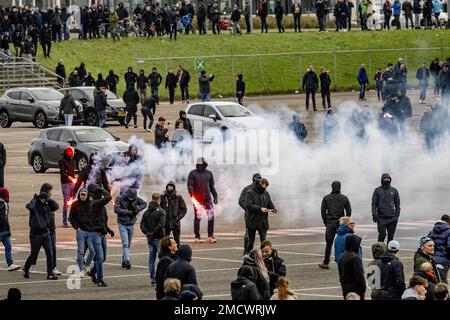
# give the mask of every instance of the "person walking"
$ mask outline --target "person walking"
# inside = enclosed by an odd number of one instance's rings
[[[123,101],[125,102],[126,108],[127,113],[125,121],[125,128],[127,129],[129,128],[129,124],[132,118],[134,123],[134,128],[138,128],[137,123],[137,106],[140,101],[138,92],[136,90],[133,86],[128,86],[126,91],[124,92],[123,97]]]
[[[0,187],[0,241],[4,245],[5,251],[5,257],[7,265],[7,270],[12,271],[19,270],[20,266],[15,264],[12,257],[11,234],[10,226],[9,221],[9,190],[3,187]]]
[[[67,213],[69,205],[69,201],[74,187],[76,182],[75,171],[76,166],[74,158],[75,154],[75,149],[72,147],[67,147],[64,152],[62,159],[59,161],[60,175],[61,187],[63,198],[63,227],[68,228],[67,219]]]
[[[180,245],[181,221],[187,213],[187,209],[186,204],[183,198],[176,190],[175,182],[171,181],[166,185],[166,189],[161,197],[161,208],[166,212],[165,233],[168,237],[172,231],[173,236],[178,246]]]
[[[68,126],[72,126],[73,120],[73,116],[74,112],[78,115],[78,119],[80,117],[77,106],[73,97],[72,98],[71,90],[66,90],[64,96],[61,100],[60,107],[60,112],[63,113],[64,117],[65,125]]]
[[[420,95],[419,99],[420,103],[421,104],[425,103],[427,86],[428,86],[428,82],[430,77],[430,73],[425,64],[422,64],[420,68],[417,70],[416,75],[416,79],[417,79],[419,83]]]
[[[202,70],[199,79],[198,78],[199,84],[200,95],[201,97],[201,101],[204,102],[210,101],[210,90],[211,92],[210,86],[210,82],[214,80],[214,75],[212,74],[208,75],[205,70]]]
[[[179,69],[177,74],[178,82],[181,92],[181,98],[184,104],[185,103],[189,103],[189,93],[188,86],[190,79],[190,75],[188,71],[181,65],[179,65]]]

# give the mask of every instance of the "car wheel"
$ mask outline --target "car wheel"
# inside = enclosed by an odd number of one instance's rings
[[[46,115],[41,111],[38,111],[35,116],[34,125],[38,128],[42,129],[48,127],[48,123]]]
[[[86,114],[86,119],[85,124],[88,126],[97,126],[98,121],[97,120],[97,116],[95,111],[93,110],[88,110]]]
[[[77,168],[80,173],[88,164],[88,160],[86,156],[84,155],[80,155],[77,161]]]
[[[34,153],[36,154],[33,154],[31,161],[33,169],[36,173],[43,173],[48,169],[44,167],[44,162],[41,155],[38,153]]]
[[[0,112],[0,126],[3,128],[9,128],[11,126],[12,122],[10,119],[8,112],[5,110],[4,110]]]

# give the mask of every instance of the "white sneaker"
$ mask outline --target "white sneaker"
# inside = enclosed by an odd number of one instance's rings
[[[29,268],[29,273],[37,273],[36,268],[36,266],[35,265],[31,265],[30,270]]]
[[[10,264],[12,265],[8,266],[7,270],[10,271],[15,271],[20,269],[21,268],[20,266],[15,264]]]
[[[61,275],[62,274],[58,269],[54,268],[53,270],[53,274],[56,275]]]
[[[86,277],[85,276],[85,272],[83,271],[82,271],[79,273],[79,277],[82,278]]]

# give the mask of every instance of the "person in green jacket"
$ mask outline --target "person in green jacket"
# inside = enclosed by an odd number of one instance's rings
[[[419,242],[419,247],[417,251],[414,256],[414,273],[420,273],[421,269],[421,265],[424,263],[431,263],[433,270],[434,275],[437,283],[441,283],[440,274],[438,271],[436,263],[434,259],[434,254],[435,244],[433,240],[429,237],[422,237]]]
[[[118,27],[118,24],[119,18],[116,11],[112,10],[110,10],[109,23],[109,28],[111,31],[111,35],[114,41],[117,39],[120,40],[120,31]]]

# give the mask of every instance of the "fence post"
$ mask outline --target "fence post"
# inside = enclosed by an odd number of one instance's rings
[[[441,45],[441,59],[445,58],[444,57],[444,52],[443,43],[443,39],[442,38],[440,39]]]
[[[372,81],[372,53],[370,49],[369,48],[368,54],[369,58],[369,62],[367,63],[369,63],[368,68],[369,66],[369,81]]]
[[[337,90],[337,53],[338,52],[334,51],[334,88],[336,92]]]
[[[232,56],[231,59],[231,71],[232,75],[231,84],[231,95],[233,95],[234,89],[235,70],[234,61],[234,56]]]
[[[257,59],[259,68],[261,79],[263,83],[263,87],[264,91],[266,89],[266,85],[264,76],[261,63],[259,54],[257,57]]]
[[[299,63],[299,80],[300,86],[301,88],[302,76],[303,67],[302,64],[302,56],[300,52],[298,57]]]

